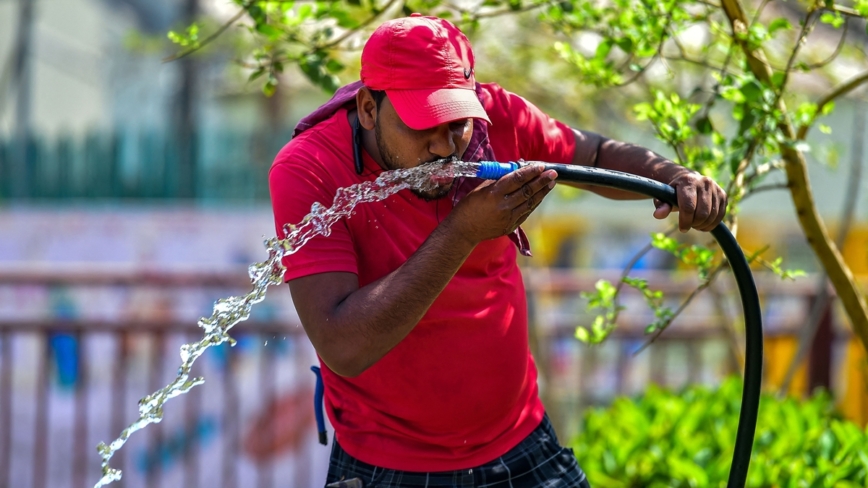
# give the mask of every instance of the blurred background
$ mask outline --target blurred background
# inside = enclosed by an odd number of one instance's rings
[[[96,443],[114,439],[135,417],[137,400],[174,379],[180,345],[201,336],[196,319],[210,315],[214,300],[248,291],[247,265],[267,258],[261,241],[275,234],[267,187],[267,171],[276,153],[288,141],[294,124],[330,96],[294,67],[285,69],[271,97],[264,96],[259,81],[249,81],[242,54],[252,49],[242,36],[226,36],[197,54],[164,62],[181,49],[166,39],[166,32],[185,29],[194,19],[211,32],[234,13],[233,3],[216,0],[0,0],[0,487],[93,486],[101,473]],[[643,352],[645,326],[655,318],[638,292],[625,289],[618,330],[600,346],[590,346],[575,339],[575,327],[594,321],[581,292],[591,292],[600,277],[616,281],[653,232],[666,232],[673,223],[654,221],[650,202],[615,203],[560,187],[527,224],[536,256],[522,259],[531,307],[532,337],[546,407],[563,437],[576,434],[585,408],[609,404],[616,395],[640,395],[651,383],[677,389],[693,384],[716,385],[742,368],[740,309],[731,279],[725,273],[692,302],[668,330]],[[207,382],[167,404],[164,421],[139,432],[111,461],[125,472],[117,486],[322,486],[330,448],[317,445],[312,406],[315,357],[285,289],[274,289],[232,333],[239,345],[209,349],[193,371]],[[787,281],[760,267],[756,268],[766,327],[765,389],[803,396],[820,387],[830,392],[843,415],[863,428],[868,420],[868,370],[863,352],[834,298],[819,311],[817,332],[797,373],[784,383],[804,325],[825,282],[785,195],[771,191],[756,194],[741,205],[738,236],[747,254],[768,246],[790,268],[805,270],[806,276]],[[611,108],[619,94],[586,88],[544,60],[554,55],[538,47],[552,38],[535,30],[532,17],[481,23],[473,33],[479,81],[495,81],[521,94],[564,122],[667,152],[648,125]],[[834,231],[847,204],[844,189],[856,174],[861,188],[841,252],[863,287],[868,277],[868,171],[852,172],[863,156],[865,106],[857,90],[824,121],[831,130],[811,133],[810,175],[818,209]],[[634,272],[676,305],[696,288],[700,279],[671,256],[655,248],[635,263]],[[358,51],[348,54],[346,82],[357,73]],[[707,244],[710,237],[690,234],[686,241]]]

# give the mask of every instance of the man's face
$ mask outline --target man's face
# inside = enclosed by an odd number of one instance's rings
[[[455,121],[424,130],[413,130],[400,119],[387,96],[382,101],[378,110],[375,128],[376,143],[382,160],[387,169],[402,169],[411,168],[440,159],[453,157],[460,158],[468,147],[473,130],[473,120],[469,118]],[[427,191],[412,190],[414,194],[427,200],[437,199],[446,196],[452,187],[454,180]]]

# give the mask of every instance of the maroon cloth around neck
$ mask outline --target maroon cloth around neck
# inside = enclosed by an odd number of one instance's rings
[[[293,133],[293,138],[310,128],[330,118],[341,108],[347,105],[354,104],[357,92],[363,85],[361,81],[356,81],[338,89],[330,100],[297,123]],[[488,133],[488,125],[483,121],[476,121],[469,145],[461,160],[472,162],[497,160],[489,142]],[[475,188],[481,184],[484,180],[472,177],[461,177],[456,180],[453,198],[453,206],[462,198]],[[517,246],[522,255],[531,256],[529,241],[522,228],[519,227],[507,237]],[[476,93],[484,107],[484,93],[480,84],[476,82]]]

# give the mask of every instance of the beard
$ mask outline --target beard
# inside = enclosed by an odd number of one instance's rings
[[[390,152],[382,136],[379,125],[375,125],[374,131],[377,147],[382,160],[387,169],[391,170],[396,169],[404,169],[399,164],[399,158]],[[454,179],[447,183],[439,185],[433,189],[424,191],[416,189],[409,190],[416,196],[426,201],[438,200],[447,196],[451,190],[454,183]]]

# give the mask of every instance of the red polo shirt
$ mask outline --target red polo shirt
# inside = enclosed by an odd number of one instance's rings
[[[326,410],[340,444],[351,456],[369,464],[406,471],[442,471],[462,469],[487,463],[510,450],[539,425],[545,410],[538,397],[536,369],[529,350],[525,290],[516,260],[517,248],[508,238],[502,237],[480,243],[409,335],[374,365],[355,378],[340,377],[322,364]],[[348,272],[357,274],[360,288],[388,274],[405,262],[453,208],[451,197],[427,202],[404,190],[383,201],[358,205],[353,216],[334,225],[330,237],[316,236],[296,253],[285,258],[286,281],[322,272]],[[354,171],[351,131],[344,108],[329,119],[300,134],[279,152],[270,173],[270,189],[278,235],[283,237],[282,224],[300,222],[315,201],[330,206],[337,189],[375,178],[382,170],[365,152],[363,176]],[[575,142],[571,129],[547,116],[532,104],[494,84],[484,85],[483,104],[492,122],[488,135],[498,160],[540,160],[563,163],[571,162]]]

